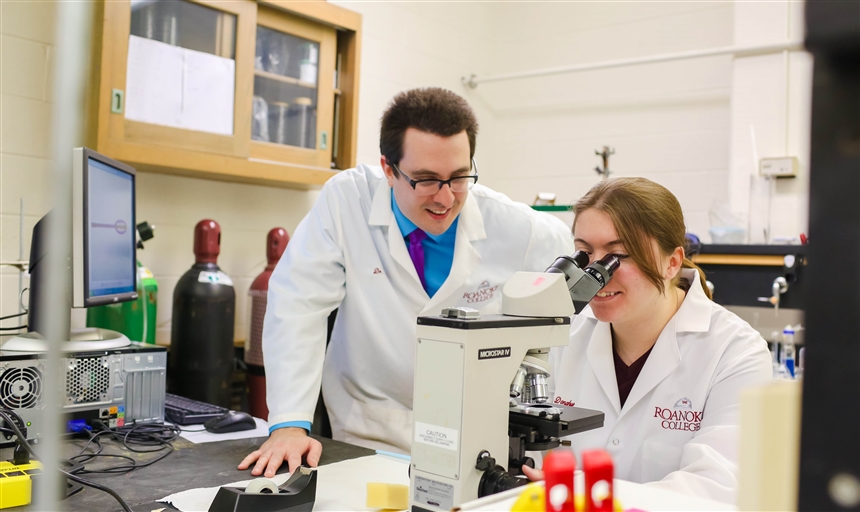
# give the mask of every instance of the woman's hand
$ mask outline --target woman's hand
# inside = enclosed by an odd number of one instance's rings
[[[540,481],[544,479],[544,472],[527,466],[523,464],[522,469],[523,474],[531,481]]]

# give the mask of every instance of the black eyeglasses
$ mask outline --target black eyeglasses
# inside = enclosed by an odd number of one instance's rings
[[[436,194],[446,183],[450,188],[452,192],[459,193],[465,192],[471,189],[478,180],[477,167],[474,157],[471,161],[472,169],[471,167],[472,174],[464,176],[459,176],[453,177],[447,180],[429,179],[414,180],[407,175],[394,163],[388,163],[393,168],[405,178],[418,195],[427,196]]]

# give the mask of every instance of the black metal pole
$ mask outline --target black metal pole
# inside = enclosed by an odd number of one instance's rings
[[[807,273],[806,320],[807,325],[800,455],[799,510],[860,510],[860,0],[841,1],[809,1],[806,5],[807,36],[806,46],[814,55],[810,176],[809,252]]]

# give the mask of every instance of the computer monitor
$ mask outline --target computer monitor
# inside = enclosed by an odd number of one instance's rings
[[[122,302],[136,299],[135,204],[135,183],[136,173],[133,168],[86,148],[74,148],[73,153],[73,186],[72,277],[72,307],[79,308]]]
[[[71,248],[67,253],[67,282],[71,283],[69,307],[83,308],[137,299],[136,284],[135,185],[137,172],[131,167],[87,148],[74,148],[73,153],[72,218]],[[28,315],[28,330],[42,333],[49,320],[40,306],[48,302],[46,291],[48,244],[48,223],[59,222],[58,213],[52,210],[37,223],[33,230],[30,258],[30,295]]]

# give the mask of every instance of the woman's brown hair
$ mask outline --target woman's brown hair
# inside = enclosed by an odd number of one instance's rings
[[[666,188],[645,178],[614,178],[598,183],[573,206],[575,215],[574,226],[580,213],[589,209],[594,209],[609,215],[630,259],[643,273],[650,282],[664,295],[665,291],[663,279],[651,245],[651,240],[655,241],[662,255],[670,255],[678,246],[685,250],[682,268],[694,269],[698,272],[702,287],[708,298],[712,298],[702,270],[686,257],[685,226],[682,209],[676,197]],[[686,289],[691,285],[681,278],[680,273],[672,280],[675,286]]]

